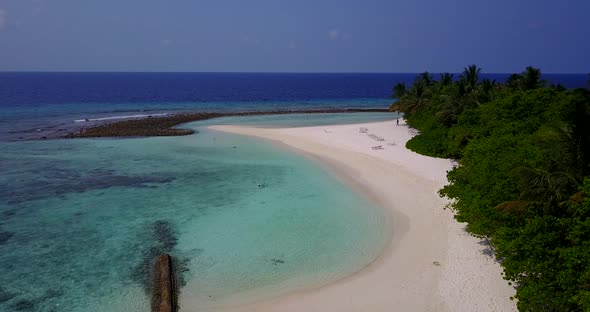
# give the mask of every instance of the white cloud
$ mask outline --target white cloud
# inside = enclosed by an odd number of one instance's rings
[[[1,9],[0,10],[0,30],[2,29],[6,26],[7,22],[7,15],[5,11]]]
[[[340,38],[341,36],[341,32],[340,30],[335,28],[328,31],[328,37],[332,40],[336,40]]]
[[[327,34],[329,39],[333,41],[342,40],[346,40],[350,38],[350,36],[346,33],[337,28],[333,28],[333,29],[328,30]]]
[[[248,44],[254,44],[256,45],[261,43],[261,40],[256,38],[254,38],[248,35],[243,35],[240,39],[241,42]]]
[[[31,1],[33,2],[32,14],[33,16],[37,16],[41,14],[45,6],[45,0],[35,0]]]

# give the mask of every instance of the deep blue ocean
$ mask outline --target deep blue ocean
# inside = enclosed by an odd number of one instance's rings
[[[74,104],[107,103],[114,104],[137,103],[167,103],[173,108],[177,107],[173,103],[193,103],[197,109],[200,103],[214,102],[219,103],[244,102],[248,103],[275,102],[302,102],[322,100],[349,99],[387,99],[391,94],[391,87],[399,82],[411,83],[417,75],[413,73],[401,74],[331,74],[235,73],[50,73],[20,73],[0,73],[0,103],[4,106],[37,106],[55,104]],[[566,88],[585,87],[587,77],[582,74],[549,74],[542,77],[553,83],[562,83]],[[503,81],[509,74],[485,74],[481,77]]]
[[[339,108],[387,108],[391,103],[391,87],[399,82],[411,83],[418,74],[360,74],[356,73],[346,74],[244,73],[70,73],[0,72],[0,139],[17,139],[27,133],[50,131],[71,127],[75,120],[113,118],[124,116],[157,114],[186,111],[238,111]],[[569,88],[586,86],[586,76],[573,74],[549,74],[542,77],[554,84],[560,83]],[[485,74],[481,77],[503,81],[509,74]]]

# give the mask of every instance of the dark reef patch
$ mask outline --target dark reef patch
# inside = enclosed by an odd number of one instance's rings
[[[2,303],[6,302],[10,300],[16,296],[14,293],[11,293],[5,290],[0,286],[0,303]]]
[[[5,243],[11,238],[13,237],[15,233],[6,231],[2,231],[4,232],[0,232],[0,245],[4,244]]]
[[[286,262],[282,259],[278,258],[273,258],[272,260],[271,258],[271,263],[276,266],[280,264],[284,264]]]
[[[13,304],[13,309],[16,311],[29,311],[34,309],[36,304],[35,301],[23,299],[19,300]]]
[[[6,219],[12,217],[16,215],[16,210],[14,209],[10,209],[12,210],[7,210],[2,212],[3,219],[4,218]]]
[[[165,252],[169,252],[176,246],[177,242],[177,238],[175,234],[171,224],[167,221],[161,220],[155,221],[152,226],[153,228],[153,234],[155,239],[161,247]]]
[[[166,254],[172,254],[174,248],[177,244],[177,236],[172,224],[168,221],[164,220],[157,220],[148,226],[147,232],[149,232],[148,236],[152,244],[145,249],[141,251],[140,262],[133,267],[131,275],[132,279],[140,284],[145,288],[146,292],[151,292],[153,271],[152,271],[155,260],[161,255]],[[182,276],[188,269],[188,263],[189,259],[172,256],[172,263],[177,273],[177,283],[179,287],[185,285],[185,280]]]
[[[0,197],[7,199],[7,203],[12,205],[28,201],[61,196],[71,193],[80,193],[88,191],[106,189],[113,187],[123,187],[146,188],[154,187],[154,184],[162,184],[169,183],[175,180],[174,176],[152,175],[130,176],[116,174],[113,170],[93,170],[83,173],[73,170],[58,168],[49,168],[41,172],[43,178],[28,181],[19,185],[0,187]]]
[[[42,296],[34,298],[27,298],[18,300],[12,304],[12,308],[16,311],[35,311],[40,310],[47,311],[43,308],[46,308],[49,303],[48,301],[54,298],[60,297],[64,295],[64,294],[61,290],[49,289]],[[53,309],[48,311],[54,311]],[[12,294],[12,299],[14,296]]]

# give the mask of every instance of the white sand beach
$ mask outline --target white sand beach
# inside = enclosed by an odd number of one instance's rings
[[[228,311],[458,311],[516,311],[515,303],[508,298],[516,292],[502,278],[500,265],[490,256],[486,254],[486,245],[481,240],[468,235],[464,230],[464,225],[455,221],[450,210],[444,208],[447,201],[438,197],[437,190],[446,184],[446,172],[452,168],[451,160],[433,158],[420,155],[406,149],[405,144],[412,136],[412,131],[401,119],[398,127],[394,121],[363,124],[271,129],[237,126],[212,126],[210,129],[270,139],[295,149],[317,160],[332,170],[336,176],[350,184],[390,212],[394,229],[391,242],[378,259],[361,271],[344,279],[323,287],[295,292],[276,298],[243,306],[228,308]]]

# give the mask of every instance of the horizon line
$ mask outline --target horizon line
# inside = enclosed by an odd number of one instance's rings
[[[69,70],[34,70],[12,71],[6,71],[0,70],[0,74],[3,73],[157,73],[182,73],[205,74],[420,74],[426,72],[434,74],[446,73],[457,74],[461,74],[461,72],[454,72],[444,71],[440,72],[436,71],[402,72],[326,72],[295,72],[287,71],[283,72],[277,71],[263,71],[259,72],[243,71],[105,71],[101,70],[93,71],[87,71],[79,70],[81,71]],[[566,75],[590,75],[590,72],[542,72],[543,75],[553,75],[557,74]],[[515,72],[481,72],[481,74],[512,74]]]

